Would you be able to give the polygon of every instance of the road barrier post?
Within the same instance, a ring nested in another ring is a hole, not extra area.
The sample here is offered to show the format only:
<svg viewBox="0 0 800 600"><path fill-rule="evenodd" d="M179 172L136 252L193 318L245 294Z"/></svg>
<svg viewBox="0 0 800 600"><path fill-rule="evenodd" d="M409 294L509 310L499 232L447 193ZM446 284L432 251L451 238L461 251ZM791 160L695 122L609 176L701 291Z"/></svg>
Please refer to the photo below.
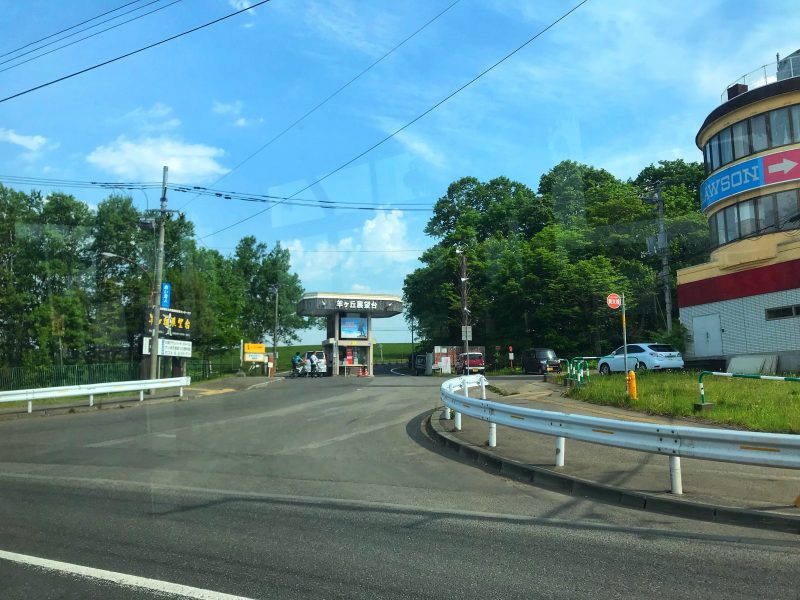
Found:
<svg viewBox="0 0 800 600"><path fill-rule="evenodd" d="M670 456L669 460L671 488L671 493L678 495L683 495L680 457L676 456Z"/></svg>
<svg viewBox="0 0 800 600"><path fill-rule="evenodd" d="M494 448L497 444L496 423L490 421L489 425L489 429L488 446ZM480 383L481 393L481 400L486 400L486 382L485 378L482 378Z"/></svg>
<svg viewBox="0 0 800 600"><path fill-rule="evenodd" d="M462 431L461 413L456 410L454 418L454 429L457 431ZM466 378L462 377L461 381L463 393L464 397L469 397L467 382Z"/></svg>
<svg viewBox="0 0 800 600"><path fill-rule="evenodd" d="M556 456L555 467L563 467L565 464L565 437L556 437Z"/></svg>
<svg viewBox="0 0 800 600"><path fill-rule="evenodd" d="M93 407L94 403L94 401L93 403L94 398L93 394L90 394L89 397L89 407Z"/></svg>

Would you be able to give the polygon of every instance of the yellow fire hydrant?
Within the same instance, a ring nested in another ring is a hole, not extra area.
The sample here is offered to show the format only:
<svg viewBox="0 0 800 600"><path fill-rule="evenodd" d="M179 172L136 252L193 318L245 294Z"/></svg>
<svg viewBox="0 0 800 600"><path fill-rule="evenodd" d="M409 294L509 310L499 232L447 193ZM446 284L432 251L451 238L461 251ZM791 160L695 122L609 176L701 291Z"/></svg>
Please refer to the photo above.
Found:
<svg viewBox="0 0 800 600"><path fill-rule="evenodd" d="M637 400L637 396L636 375L633 370L629 370L626 377L628 396L633 400Z"/></svg>

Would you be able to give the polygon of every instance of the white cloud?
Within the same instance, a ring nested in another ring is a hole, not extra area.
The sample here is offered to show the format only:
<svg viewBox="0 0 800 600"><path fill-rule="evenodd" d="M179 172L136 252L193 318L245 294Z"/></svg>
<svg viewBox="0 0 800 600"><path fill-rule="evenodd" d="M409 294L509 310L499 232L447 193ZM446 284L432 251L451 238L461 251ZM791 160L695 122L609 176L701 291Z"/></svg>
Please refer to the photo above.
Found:
<svg viewBox="0 0 800 600"><path fill-rule="evenodd" d="M157 101L154 105L149 108L138 107L125 115L125 118L132 121L137 124L141 131L146 132L155 132L173 130L177 128L181 125L181 120L172 116L173 110L170 106Z"/></svg>
<svg viewBox="0 0 800 600"><path fill-rule="evenodd" d="M356 293L367 293L373 290L371 290L370 286L369 286L356 283L351 286L351 290L349 291Z"/></svg>
<svg viewBox="0 0 800 600"><path fill-rule="evenodd" d="M0 128L0 142L6 142L20 146L32 152L36 152L44 147L48 142L47 138L40 135L24 135L16 133L14 130Z"/></svg>
<svg viewBox="0 0 800 600"><path fill-rule="evenodd" d="M320 240L310 245L298 239L282 241L281 245L290 251L292 270L296 272L307 289L341 290L343 282L352 280L354 273L369 273L376 283L386 274L397 275L402 263L410 268L418 253L406 252L411 246L407 236L407 228L403 212L399 210L378 211L373 218L365 220L359 231L335 241ZM350 291L373 291L369 287L359 283L353 283Z"/></svg>
<svg viewBox="0 0 800 600"><path fill-rule="evenodd" d="M170 168L170 180L185 182L205 181L229 172L215 160L225 154L222 149L204 145L186 143L179 139L166 137L148 138L134 141L121 136L109 144L98 146L86 157L87 161L97 167L128 179L150 181L158 178L164 164Z"/></svg>
<svg viewBox="0 0 800 600"><path fill-rule="evenodd" d="M212 109L215 114L237 116L241 114L243 107L243 103L239 100L229 103L220 102L215 100L212 104Z"/></svg>
<svg viewBox="0 0 800 600"><path fill-rule="evenodd" d="M379 211L374 218L365 221L362 228L362 243L364 248L372 250L384 250L388 251L380 255L382 263L395 262L406 262L415 260L416 256L409 252L397 252L411 248L407 236L407 229L402 210Z"/></svg>
<svg viewBox="0 0 800 600"><path fill-rule="evenodd" d="M370 10L369 3L355 3L350 0L326 0L307 3L305 16L306 22L320 35L343 46L353 48L370 55L376 55L385 51L385 47L374 42L374 40L391 40L395 38L396 16L379 10Z"/></svg>
<svg viewBox="0 0 800 600"><path fill-rule="evenodd" d="M252 3L250 0L229 0L229 5L233 8L238 11L248 9L247 13L251 15L255 15L255 9L251 9Z"/></svg>

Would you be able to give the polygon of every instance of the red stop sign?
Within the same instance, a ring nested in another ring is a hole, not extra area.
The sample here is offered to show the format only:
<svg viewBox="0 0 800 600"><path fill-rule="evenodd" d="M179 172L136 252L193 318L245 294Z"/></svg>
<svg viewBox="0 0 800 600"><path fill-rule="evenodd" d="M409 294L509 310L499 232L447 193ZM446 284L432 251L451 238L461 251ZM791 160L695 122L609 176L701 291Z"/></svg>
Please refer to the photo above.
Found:
<svg viewBox="0 0 800 600"><path fill-rule="evenodd" d="M608 306L612 309L617 309L621 306L622 302L621 298L617 293L612 293L607 296L607 302Z"/></svg>

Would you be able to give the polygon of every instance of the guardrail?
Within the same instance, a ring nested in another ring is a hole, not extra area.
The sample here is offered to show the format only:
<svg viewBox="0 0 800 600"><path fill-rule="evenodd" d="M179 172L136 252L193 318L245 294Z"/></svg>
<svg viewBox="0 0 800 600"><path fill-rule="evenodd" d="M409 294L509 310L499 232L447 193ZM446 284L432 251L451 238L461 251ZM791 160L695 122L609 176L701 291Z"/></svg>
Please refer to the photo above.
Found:
<svg viewBox="0 0 800 600"><path fill-rule="evenodd" d="M153 389L163 389L175 387L180 387L179 395L183 398L183 388L191 384L191 377L180 377L149 380L142 380L96 384L90 384L0 392L0 403L27 401L27 412L32 413L32 401L44 399L88 396L90 407L94 405L94 396L98 394L131 391L139 391L139 401L144 400L144 390Z"/></svg>
<svg viewBox="0 0 800 600"><path fill-rule="evenodd" d="M703 382L703 377L707 375L725 377L750 379L782 381L800 382L800 378L796 377L763 375L721 372L707 371L701 371L698 378L698 384L700 395L700 406L711 406L710 403L706 403L705 398L705 390Z"/></svg>
<svg viewBox="0 0 800 600"><path fill-rule="evenodd" d="M556 437L556 467L565 465L565 440L568 439L669 456L671 493L682 495L680 457L782 468L800 469L800 435L753 432L633 422L533 409L499 403L486 400L485 390L488 382L482 375L451 378L442 384L440 391L446 418L450 418L450 410L455 411L454 426L457 431L461 430L461 414L466 415L489 423L489 447L497 445L496 424ZM481 387L481 398L469 398L469 388ZM455 393L459 388L463 394Z"/></svg>

